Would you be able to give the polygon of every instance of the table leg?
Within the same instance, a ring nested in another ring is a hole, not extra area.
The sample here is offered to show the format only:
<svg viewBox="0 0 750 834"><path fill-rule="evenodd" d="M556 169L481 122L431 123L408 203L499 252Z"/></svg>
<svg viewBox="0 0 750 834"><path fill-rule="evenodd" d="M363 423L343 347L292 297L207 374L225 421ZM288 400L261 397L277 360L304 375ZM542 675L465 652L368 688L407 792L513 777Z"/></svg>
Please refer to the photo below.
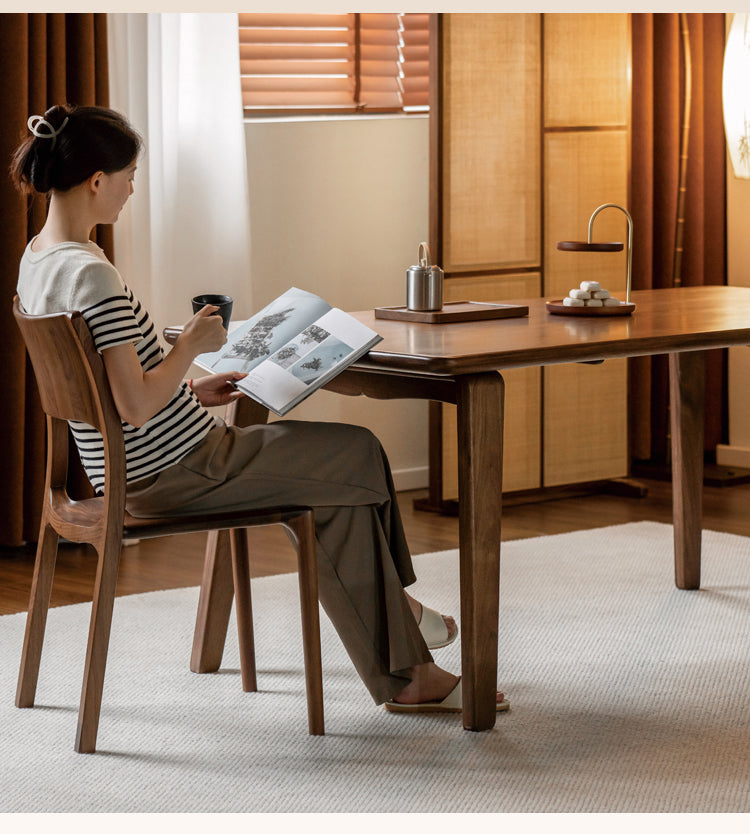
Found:
<svg viewBox="0 0 750 834"><path fill-rule="evenodd" d="M497 686L498 628L503 444L504 382L500 374L493 372L457 378L460 570L462 654L463 726L470 730L490 730L496 722L495 697Z"/></svg>
<svg viewBox="0 0 750 834"><path fill-rule="evenodd" d="M698 589L700 584L704 439L705 375L705 351L691 351L669 354L671 423L675 584L682 589Z"/></svg>

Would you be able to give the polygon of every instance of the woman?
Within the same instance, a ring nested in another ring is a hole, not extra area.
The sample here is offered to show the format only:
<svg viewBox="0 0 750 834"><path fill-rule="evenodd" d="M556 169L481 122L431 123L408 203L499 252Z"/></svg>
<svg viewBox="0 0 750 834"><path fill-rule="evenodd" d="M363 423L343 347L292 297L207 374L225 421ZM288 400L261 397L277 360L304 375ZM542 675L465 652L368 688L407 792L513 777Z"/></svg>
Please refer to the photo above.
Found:
<svg viewBox="0 0 750 834"><path fill-rule="evenodd" d="M187 383L183 380L197 354L218 350L227 337L215 307L206 306L188 321L170 353L164 355L149 315L90 236L95 225L114 223L131 194L142 140L122 116L106 108L63 106L29 119L30 134L16 152L10 169L13 180L24 193L49 195L48 216L42 231L28 244L20 264L17 292L26 311L33 315L72 310L81 311L101 354L125 434L127 469L127 509L135 516L303 503L315 507L320 599L373 699L393 711L460 711L460 679L435 665L429 650L453 642L458 631L454 620L423 607L403 590L415 579L398 509L388 461L377 439L366 429L347 425L292 421L243 428L229 427L205 410L242 396L230 385L241 373L212 374ZM89 479L99 492L103 485L102 437L86 423L70 425ZM498 709L508 709L501 692L497 694Z"/></svg>

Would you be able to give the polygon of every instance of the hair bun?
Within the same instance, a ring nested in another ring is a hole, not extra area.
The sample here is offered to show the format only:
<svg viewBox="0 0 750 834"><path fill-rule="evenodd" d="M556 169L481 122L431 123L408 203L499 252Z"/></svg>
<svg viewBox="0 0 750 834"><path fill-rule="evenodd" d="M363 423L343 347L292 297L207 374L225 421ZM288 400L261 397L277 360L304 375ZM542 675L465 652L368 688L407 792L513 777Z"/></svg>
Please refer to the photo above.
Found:
<svg viewBox="0 0 750 834"><path fill-rule="evenodd" d="M80 184L97 171L108 173L123 170L136 159L141 148L141 138L120 113L98 106L76 106L64 104L48 107L43 116L33 115L27 121L29 133L14 154L11 169L11 177L18 188L25 193L64 192Z"/></svg>
<svg viewBox="0 0 750 834"><path fill-rule="evenodd" d="M46 146L51 151L56 146L58 137L67 126L69 119L66 110L58 105L47 110L43 116L35 115L29 117L27 121L28 128L37 140L42 140L36 143L37 148ZM62 110L62 118L58 112Z"/></svg>
<svg viewBox="0 0 750 834"><path fill-rule="evenodd" d="M54 105L44 112L44 119L52 125L56 131L60 129L65 119L69 117L70 113L70 108L66 105Z"/></svg>

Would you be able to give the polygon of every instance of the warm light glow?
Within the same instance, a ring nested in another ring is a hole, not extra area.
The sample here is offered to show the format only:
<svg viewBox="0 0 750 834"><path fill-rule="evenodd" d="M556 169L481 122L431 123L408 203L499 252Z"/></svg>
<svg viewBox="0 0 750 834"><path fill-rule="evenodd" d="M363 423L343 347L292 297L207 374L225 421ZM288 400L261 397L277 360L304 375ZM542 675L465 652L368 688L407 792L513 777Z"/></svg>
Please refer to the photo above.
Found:
<svg viewBox="0 0 750 834"><path fill-rule="evenodd" d="M750 180L750 15L746 13L738 13L734 15L726 45L723 72L723 100L725 129L730 156L736 177Z"/></svg>

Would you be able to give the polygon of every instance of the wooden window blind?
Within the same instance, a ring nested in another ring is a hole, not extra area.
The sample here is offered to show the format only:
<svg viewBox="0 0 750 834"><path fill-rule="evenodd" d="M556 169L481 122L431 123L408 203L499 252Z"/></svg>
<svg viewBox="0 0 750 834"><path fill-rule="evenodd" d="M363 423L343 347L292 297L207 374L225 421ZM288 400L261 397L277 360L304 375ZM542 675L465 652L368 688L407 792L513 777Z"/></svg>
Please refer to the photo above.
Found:
<svg viewBox="0 0 750 834"><path fill-rule="evenodd" d="M239 44L243 104L246 115L411 112L425 112L428 108L429 66L429 14L392 13L308 14L239 13Z"/></svg>

